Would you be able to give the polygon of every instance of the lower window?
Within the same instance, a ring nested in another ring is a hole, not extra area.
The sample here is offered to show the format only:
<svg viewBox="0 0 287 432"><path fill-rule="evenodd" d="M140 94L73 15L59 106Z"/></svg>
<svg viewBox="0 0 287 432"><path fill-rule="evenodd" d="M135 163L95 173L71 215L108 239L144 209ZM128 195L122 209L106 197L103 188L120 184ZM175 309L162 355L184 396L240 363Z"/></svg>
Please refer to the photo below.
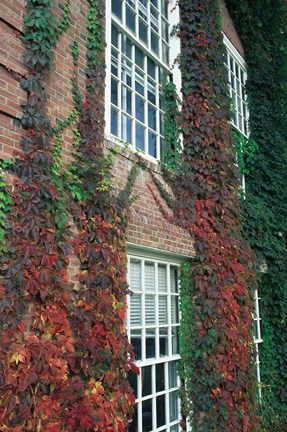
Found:
<svg viewBox="0 0 287 432"><path fill-rule="evenodd" d="M178 303L179 299L178 284L178 265L160 261L130 256L128 260L128 273L130 288L133 293L128 300L127 328L129 337L136 354L136 363L140 370L140 376L131 375L130 381L136 395L136 405L135 416L128 432L180 432L180 410L178 393L179 381L177 373L177 362L179 358L178 336L179 324L179 316Z"/></svg>

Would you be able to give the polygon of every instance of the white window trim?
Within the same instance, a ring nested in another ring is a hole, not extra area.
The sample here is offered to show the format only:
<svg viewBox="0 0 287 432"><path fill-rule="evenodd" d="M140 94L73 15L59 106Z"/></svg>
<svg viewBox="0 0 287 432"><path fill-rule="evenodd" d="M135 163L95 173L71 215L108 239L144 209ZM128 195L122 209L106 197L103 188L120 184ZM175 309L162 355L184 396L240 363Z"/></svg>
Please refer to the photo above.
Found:
<svg viewBox="0 0 287 432"><path fill-rule="evenodd" d="M170 265L171 266L179 267L181 263L185 261L185 256L175 255L164 251L160 251L150 248L142 248L138 246L129 244L127 254L129 263L131 259L137 259L141 261L143 266L143 260L160 264L168 265L167 270L167 277L169 278ZM156 392L157 396L170 394L175 391L180 387L180 382L178 374L177 377L177 386L173 388L169 388L168 382L169 376L167 372L169 367L168 363L180 360L180 354L170 354L163 357L150 358L136 361L137 366L140 368L146 366L151 366L163 363L165 368L165 390L160 392ZM141 396L141 390L140 392L140 398L136 400L138 407L138 412L141 412L142 404L145 400L151 400L153 405L153 411L156 412L156 402L155 393L152 393L146 396ZM161 431L162 430L169 430L168 423L158 428L155 426L155 419L153 419L153 430ZM178 407L177 407L179 415L178 420L172 421L170 427L173 425L179 425L180 417L180 401L178 398ZM131 338L131 329L127 328L128 337ZM138 379L138 386L141 386L141 375ZM167 396L167 407L167 411L169 408L169 396ZM130 303L130 297L127 298L128 308ZM152 374L152 382L156 377ZM191 431L189 424L187 430L187 431ZM153 382L153 388L155 388L155 382ZM165 417L168 418L168 411ZM129 280L129 271L128 273L128 282ZM142 327L146 327L144 323ZM167 304L170 304L170 299ZM169 310L168 315L171 313ZM177 327L179 328L179 323ZM155 369L153 369L155 373Z"/></svg>
<svg viewBox="0 0 287 432"><path fill-rule="evenodd" d="M106 26L106 65L105 94L105 138L109 141L123 148L127 145L125 141L120 138L115 136L110 133L111 113L111 53L111 31L112 15L111 10L113 2L109 1L106 6L106 18L105 22ZM179 96L181 99L181 73L177 59L180 52L180 40L175 34L170 37L170 54L169 52L170 61L169 70L173 77L173 81L176 87ZM174 25L178 25L180 13L177 0L169 0L169 18L170 30L172 30ZM128 144L129 147L134 153L139 153L142 157L147 159L147 160L157 164L160 161L159 154L156 158L147 153L135 148L135 146ZM150 52L145 48L141 46L141 49L150 57L155 59L158 64L161 64L158 58L151 52ZM134 35L127 30L130 39L136 43L137 41ZM166 65L161 65L166 69ZM116 17L113 21L117 22ZM132 140L136 140L134 136Z"/></svg>
<svg viewBox="0 0 287 432"><path fill-rule="evenodd" d="M244 78L244 84L245 84L247 77L247 65L244 59L237 49L235 47L227 36L222 32L223 36L223 42L226 47L227 50L232 58L236 61L243 72ZM248 105L246 105L247 113L247 118L246 116L247 124L247 129L246 133L240 129L237 125L233 123L233 120L231 123L241 134L247 138L249 137L249 124L248 126L249 116ZM229 67L228 69L228 73L230 73ZM230 84L228 84L229 89L230 88Z"/></svg>

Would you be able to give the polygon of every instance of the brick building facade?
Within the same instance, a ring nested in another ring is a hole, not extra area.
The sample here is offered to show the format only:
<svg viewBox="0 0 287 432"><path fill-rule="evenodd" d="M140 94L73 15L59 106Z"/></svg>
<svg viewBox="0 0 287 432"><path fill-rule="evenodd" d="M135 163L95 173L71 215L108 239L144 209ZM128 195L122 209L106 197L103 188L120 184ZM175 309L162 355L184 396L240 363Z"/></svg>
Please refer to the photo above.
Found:
<svg viewBox="0 0 287 432"><path fill-rule="evenodd" d="M129 336L136 349L138 363L142 370L141 376L137 379L142 380L142 388L137 395L138 405L138 427L134 421L131 431L153 430L175 432L179 430L180 419L176 389L178 384L175 365L179 358L177 344L179 320L178 311L177 266L187 259L192 259L195 253L190 233L172 223L172 212L153 185L152 172L164 184L158 159L144 152L142 156L148 166L140 171L132 191L135 198L129 213L127 242L129 258L129 283L135 294L129 301ZM22 104L26 102L26 94L20 84L26 73L22 59L24 50L21 38L24 32L23 14L25 13L25 0L2 0L0 23L0 155L1 159L10 159L19 147L19 142L23 131L21 127ZM47 109L52 126L56 125L56 119L63 122L74 110L71 86L74 70L71 48L75 37L79 43L79 57L78 78L80 93L85 94L85 67L86 36L85 19L88 11L87 2L72 0L71 22L68 30L61 36L55 50L55 66L49 77ZM123 137L108 133L106 137L106 148L117 147L118 154L115 158L112 172L115 193L125 184L129 172L137 157L133 149L122 143ZM230 45L236 54L235 58L241 61L235 64L244 67L242 46L224 3L222 2L222 29ZM71 163L73 156L73 139L72 126L68 126L63 135L62 160L65 168ZM76 284L79 265L76 256L71 254L69 270L70 281ZM56 2L54 11L58 21L62 15L64 7L63 2ZM27 309L27 332L33 315L33 305L31 303ZM166 404L166 408L170 414L165 419L160 407L162 403ZM114 23L118 31L122 31L122 25L115 14ZM150 7L156 15L161 10L155 1ZM109 111L111 104L108 96L103 105ZM139 125L152 133L149 124L145 125L143 120ZM144 13L138 9L134 9L124 2L130 14L135 10ZM137 314L145 314L145 323L138 319ZM137 47L136 38L132 34L131 39L133 47ZM244 85L243 78L239 79L234 73L235 80ZM111 9L107 17L108 25L111 24ZM134 100L141 96L132 89ZM244 123L240 113L236 123ZM144 380L144 372L149 381L148 385ZM117 3L112 1L113 7L117 10ZM241 93L241 102L244 106L244 97ZM111 30L107 27L108 40ZM167 380L174 380L170 387ZM122 85L120 77L116 85ZM145 44L141 42L138 46L142 48ZM145 104L150 101L143 98ZM159 131L155 138L159 140ZM163 211L168 216L163 218ZM145 290L139 284L145 285Z"/></svg>

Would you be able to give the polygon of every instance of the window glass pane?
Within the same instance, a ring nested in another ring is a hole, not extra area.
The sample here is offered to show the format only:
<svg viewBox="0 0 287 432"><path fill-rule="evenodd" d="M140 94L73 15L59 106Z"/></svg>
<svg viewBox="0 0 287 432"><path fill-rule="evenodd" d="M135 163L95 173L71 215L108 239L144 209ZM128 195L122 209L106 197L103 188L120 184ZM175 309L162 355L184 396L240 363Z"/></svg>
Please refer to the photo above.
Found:
<svg viewBox="0 0 287 432"><path fill-rule="evenodd" d="M135 292L137 291L141 291L141 262L138 260L131 260L130 263L130 284L131 290Z"/></svg>
<svg viewBox="0 0 287 432"><path fill-rule="evenodd" d="M156 398L157 419L157 427L163 426L166 422L165 415L166 411L165 404L165 395L161 395Z"/></svg>
<svg viewBox="0 0 287 432"><path fill-rule="evenodd" d="M151 33L151 48L153 52L157 55L159 55L159 38L152 30Z"/></svg>
<svg viewBox="0 0 287 432"><path fill-rule="evenodd" d="M116 136L118 135L118 111L116 109L112 108L111 109L111 133Z"/></svg>
<svg viewBox="0 0 287 432"><path fill-rule="evenodd" d="M155 358L156 349L155 342L155 330L153 329L147 329L146 332L146 358Z"/></svg>
<svg viewBox="0 0 287 432"><path fill-rule="evenodd" d="M131 114L132 112L132 93L128 88L124 87L122 87L122 109L128 113Z"/></svg>
<svg viewBox="0 0 287 432"><path fill-rule="evenodd" d="M155 267L153 262L145 262L145 291L148 292L155 291Z"/></svg>
<svg viewBox="0 0 287 432"><path fill-rule="evenodd" d="M167 324L167 296L159 296L158 301L158 310L159 320L159 324Z"/></svg>
<svg viewBox="0 0 287 432"><path fill-rule="evenodd" d="M135 82L135 90L139 93L144 96L144 76L142 72L138 69L136 69Z"/></svg>
<svg viewBox="0 0 287 432"><path fill-rule="evenodd" d="M113 46L118 47L118 37L119 33L117 28L113 25L112 26L112 45L115 45Z"/></svg>
<svg viewBox="0 0 287 432"><path fill-rule="evenodd" d="M131 59L132 48L132 44L130 39L125 36L123 36L122 41L122 50L125 55L130 59Z"/></svg>
<svg viewBox="0 0 287 432"><path fill-rule="evenodd" d="M165 41L168 42L169 38L169 30L168 30L169 28L168 23L166 21L162 20L162 36Z"/></svg>
<svg viewBox="0 0 287 432"><path fill-rule="evenodd" d="M152 421L153 417L152 410L152 399L148 399L148 400L142 402L142 411L143 425L142 423L143 432L151 432L152 430Z"/></svg>
<svg viewBox="0 0 287 432"><path fill-rule="evenodd" d="M172 327L172 354L178 354L179 352L178 334L178 327Z"/></svg>
<svg viewBox="0 0 287 432"><path fill-rule="evenodd" d="M112 79L111 82L111 101L114 105L118 105L118 82L116 80Z"/></svg>
<svg viewBox="0 0 287 432"><path fill-rule="evenodd" d="M137 47L135 49L135 55L136 65L140 67L142 70L144 67L144 54L142 50Z"/></svg>
<svg viewBox="0 0 287 432"><path fill-rule="evenodd" d="M170 362L168 366L169 368L169 375L168 373L169 379L169 388L172 388L177 387L177 365L175 361L171 362Z"/></svg>
<svg viewBox="0 0 287 432"><path fill-rule="evenodd" d="M117 16L121 21L122 18L122 0L112 0L112 13Z"/></svg>
<svg viewBox="0 0 287 432"><path fill-rule="evenodd" d="M148 74L153 78L155 78L156 68L155 62L152 59L148 58L147 61L148 59L147 65L148 63Z"/></svg>
<svg viewBox="0 0 287 432"><path fill-rule="evenodd" d="M165 64L169 64L169 49L168 45L166 45L163 41L162 46L162 59Z"/></svg>
<svg viewBox="0 0 287 432"><path fill-rule="evenodd" d="M159 331L159 343L160 347L159 348L160 356L163 356L168 355L168 328L160 328Z"/></svg>
<svg viewBox="0 0 287 432"><path fill-rule="evenodd" d="M137 360L141 360L142 358L142 335L141 330L131 330L131 343L133 347L133 350L135 354L135 359Z"/></svg>
<svg viewBox="0 0 287 432"><path fill-rule="evenodd" d="M147 26L142 19L139 19L139 36L143 43L147 44L147 36L148 32L147 31L148 27Z"/></svg>
<svg viewBox="0 0 287 432"><path fill-rule="evenodd" d="M149 131L148 134L148 152L151 156L156 157L156 135Z"/></svg>
<svg viewBox="0 0 287 432"><path fill-rule="evenodd" d="M167 19L168 15L168 2L165 0L161 0L161 6L161 11ZM156 2L159 1L160 1L160 0L156 0ZM152 3L154 3L154 1L152 0Z"/></svg>
<svg viewBox="0 0 287 432"><path fill-rule="evenodd" d="M156 130L156 110L154 106L150 104L148 104L148 125L151 129Z"/></svg>
<svg viewBox="0 0 287 432"><path fill-rule="evenodd" d="M136 113L136 119L144 123L145 116L144 113L144 99L141 97L136 95L135 99Z"/></svg>
<svg viewBox="0 0 287 432"><path fill-rule="evenodd" d="M178 392L176 391L169 393L169 408L170 420L171 422L177 420L179 415L178 408Z"/></svg>
<svg viewBox="0 0 287 432"><path fill-rule="evenodd" d="M156 96L155 91L156 93L155 87L153 87L153 86L149 84L148 87L148 100L154 104L155 106L156 102Z"/></svg>
<svg viewBox="0 0 287 432"><path fill-rule="evenodd" d="M156 392L159 392L165 390L165 373L164 375L165 368L165 364L163 363L161 363L156 365Z"/></svg>
<svg viewBox="0 0 287 432"><path fill-rule="evenodd" d="M141 367L142 390L142 395L143 397L152 394L152 366Z"/></svg>
<svg viewBox="0 0 287 432"><path fill-rule="evenodd" d="M174 324L179 322L178 311L178 296L171 296L171 323Z"/></svg>
<svg viewBox="0 0 287 432"><path fill-rule="evenodd" d="M159 30L158 16L159 16L157 11L155 7L152 4L150 7L150 11L151 27L158 32Z"/></svg>
<svg viewBox="0 0 287 432"><path fill-rule="evenodd" d="M135 13L127 4L126 7L126 24L129 29L134 33L135 31Z"/></svg>
<svg viewBox="0 0 287 432"><path fill-rule="evenodd" d="M170 269L170 288L171 292L176 293L178 292L178 271L177 267L171 266Z"/></svg>
<svg viewBox="0 0 287 432"><path fill-rule="evenodd" d="M133 294L130 299L130 325L134 327L135 326L140 326L141 324L141 310L142 296L139 294Z"/></svg>
<svg viewBox="0 0 287 432"><path fill-rule="evenodd" d="M131 63L127 61L123 61L125 62L122 65L122 81L126 84L131 87L132 85L132 70Z"/></svg>
<svg viewBox="0 0 287 432"><path fill-rule="evenodd" d="M153 295L148 295L148 293L145 297L145 323L148 324L155 324L155 296Z"/></svg>
<svg viewBox="0 0 287 432"><path fill-rule="evenodd" d="M122 139L127 142L131 144L132 142L132 120L128 117L123 115L122 118Z"/></svg>
<svg viewBox="0 0 287 432"><path fill-rule="evenodd" d="M167 270L166 265L160 264L158 266L158 288L160 292L166 292L167 290Z"/></svg>
<svg viewBox="0 0 287 432"><path fill-rule="evenodd" d="M137 123L136 124L136 148L141 150L144 151L145 149L145 128L141 125Z"/></svg>

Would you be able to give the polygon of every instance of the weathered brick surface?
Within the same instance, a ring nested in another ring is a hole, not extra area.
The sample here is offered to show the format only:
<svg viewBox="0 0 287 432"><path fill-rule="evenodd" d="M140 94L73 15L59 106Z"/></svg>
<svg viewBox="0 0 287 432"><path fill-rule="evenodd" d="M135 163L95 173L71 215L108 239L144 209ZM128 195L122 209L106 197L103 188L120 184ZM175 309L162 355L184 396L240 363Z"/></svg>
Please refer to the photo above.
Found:
<svg viewBox="0 0 287 432"><path fill-rule="evenodd" d="M232 21L226 6L223 0L221 0L222 18L222 29L225 34L229 39L241 55L244 57L244 52L242 44L239 38L234 25Z"/></svg>
<svg viewBox="0 0 287 432"><path fill-rule="evenodd" d="M26 0L2 0L0 11L0 152L1 158L9 158L19 146L22 132L19 120L21 116L21 105L26 99L26 93L21 89L19 81L26 73L22 58L24 47L19 36L24 32L23 21L23 15L25 11ZM133 204L130 212L129 223L128 242L133 244L187 256L193 256L194 252L190 235L164 218L157 203L149 190L148 185L152 187L163 207L172 219L172 214L156 190L148 170L141 170L137 178L133 193L137 198ZM65 120L73 112L73 103L71 91L71 82L74 72L74 67L71 49L74 38L78 39L80 46L79 68L77 72L81 93L85 94L85 73L86 31L85 26L88 7L87 1L73 0L71 10L71 22L69 30L62 35L54 51L55 55L55 66L50 75L47 88L48 102L48 115L53 126L57 120ZM125 186L127 174L131 168L134 158L132 151L124 152L116 157L113 169L115 193ZM242 55L243 49L227 10L222 1L223 21L223 31ZM69 126L63 135L63 161L66 166L71 162L73 137L72 130ZM73 255L70 265L70 281L76 284L79 264ZM58 22L63 14L64 0L55 4L54 12ZM157 165L151 163L150 169L158 171Z"/></svg>
<svg viewBox="0 0 287 432"><path fill-rule="evenodd" d="M172 223L173 214L159 194L150 174L149 169L155 172L160 176L159 168L156 163L149 162L146 170L140 169L139 173L132 191L132 195L136 198L131 207L128 226L128 243L155 249L179 255L190 256L194 256L194 251L192 239L189 233ZM113 169L115 185L115 188L119 190L123 188L126 183L128 173L135 162L136 158L132 150L127 150L122 148L121 155L118 155L115 161ZM164 211L169 216L165 219L158 204L152 195L150 187L156 195ZM163 178L159 179L164 183Z"/></svg>

